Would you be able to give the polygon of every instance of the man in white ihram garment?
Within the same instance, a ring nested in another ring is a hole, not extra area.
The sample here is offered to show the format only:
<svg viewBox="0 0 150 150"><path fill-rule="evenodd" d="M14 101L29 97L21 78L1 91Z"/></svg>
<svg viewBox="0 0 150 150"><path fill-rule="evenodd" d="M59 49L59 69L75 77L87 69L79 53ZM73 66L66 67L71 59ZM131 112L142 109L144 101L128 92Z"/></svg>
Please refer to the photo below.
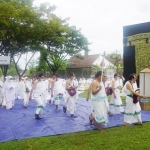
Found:
<svg viewBox="0 0 150 150"><path fill-rule="evenodd" d="M6 109L9 110L13 107L15 99L16 93L15 87L16 89L12 76L8 76L6 79L6 80L2 89L2 94L6 102Z"/></svg>
<svg viewBox="0 0 150 150"><path fill-rule="evenodd" d="M27 107L28 103L28 101L26 92L26 88L24 80L25 80L21 75L19 78L18 87L19 97L22 101L23 99L23 104L25 108Z"/></svg>
<svg viewBox="0 0 150 150"><path fill-rule="evenodd" d="M64 92L63 82L61 78L60 79L58 75L56 75L56 81L52 83L52 88L54 93L53 97L54 96L55 105L56 107L56 112L58 109L58 107L60 103L64 98L65 90Z"/></svg>
<svg viewBox="0 0 150 150"><path fill-rule="evenodd" d="M67 106L64 106L63 109L64 113L66 113L66 110L69 110L70 113L72 118L76 118L76 116L74 115L76 108L75 101L76 103L77 95L77 91L76 93L77 86L74 85L75 74L73 73L71 73L70 76L71 77L67 80L66 85L66 98Z"/></svg>
<svg viewBox="0 0 150 150"><path fill-rule="evenodd" d="M45 107L47 103L50 98L50 95L48 98L49 93L48 92L48 86L49 82L46 78L42 81L43 93L43 98L45 105Z"/></svg>
<svg viewBox="0 0 150 150"><path fill-rule="evenodd" d="M125 94L126 94L126 107L124 117L124 121L123 125L128 126L126 125L133 124L140 124L140 125L142 124L141 113L141 108L139 102L137 98L139 97L142 98L146 98L146 96L140 94L134 91L133 85L136 80L137 79L135 74L131 74L130 76L129 74L129 79L125 84L123 89Z"/></svg>
<svg viewBox="0 0 150 150"><path fill-rule="evenodd" d="M122 113L122 114L124 113L124 109L122 103L122 101L120 95L121 95L120 92L120 87L119 78L120 80L119 74L115 73L117 74L114 74L114 79L112 81L112 92L113 92L111 96L110 102L109 106L110 105L109 109L111 113L116 114Z"/></svg>
<svg viewBox="0 0 150 150"><path fill-rule="evenodd" d="M51 104L52 102L54 106L55 101L54 100L54 89L53 91L52 84L53 86L56 81L56 76L57 75L53 74L51 79L49 81L48 90L51 95L51 98L49 102ZM51 91L50 89L51 87Z"/></svg>
<svg viewBox="0 0 150 150"><path fill-rule="evenodd" d="M90 119L90 123L91 125L94 120L95 120L98 126L98 130L101 132L105 132L104 131L102 127L102 123L103 124L107 125L108 122L107 111L108 104L107 97L104 85L102 81L103 75L102 76L102 71L98 71L95 76L95 80L92 82L90 86L91 94L92 108L93 110L89 118ZM89 95L88 94L87 100L89 99Z"/></svg>
<svg viewBox="0 0 150 150"><path fill-rule="evenodd" d="M31 84L30 79L29 77L25 77L24 79L25 89L26 87L25 92L26 90L25 94L26 94L24 101L24 107L27 107L29 102L30 92L32 88Z"/></svg>
<svg viewBox="0 0 150 150"><path fill-rule="evenodd" d="M43 85L42 81L44 81L44 76L43 74L39 74L39 79L34 82L31 90L29 99L31 100L32 99L32 95L33 95L33 99L35 99L37 103L37 108L35 114L35 119L39 120L40 118L41 120L42 116L45 104L43 98L43 88L42 84Z"/></svg>

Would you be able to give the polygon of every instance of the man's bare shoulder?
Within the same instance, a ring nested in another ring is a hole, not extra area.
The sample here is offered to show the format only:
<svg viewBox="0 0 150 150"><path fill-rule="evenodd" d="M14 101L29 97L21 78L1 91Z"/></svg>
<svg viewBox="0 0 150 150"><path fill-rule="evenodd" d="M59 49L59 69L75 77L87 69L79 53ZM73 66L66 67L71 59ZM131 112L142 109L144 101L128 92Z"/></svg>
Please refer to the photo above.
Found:
<svg viewBox="0 0 150 150"><path fill-rule="evenodd" d="M34 80L33 86L38 84L39 82L37 79L35 82Z"/></svg>
<svg viewBox="0 0 150 150"><path fill-rule="evenodd" d="M93 83L92 81L91 86L99 84L98 83L98 81L97 80L93 80Z"/></svg>
<svg viewBox="0 0 150 150"><path fill-rule="evenodd" d="M71 81L69 78L66 82L66 83L70 83Z"/></svg>

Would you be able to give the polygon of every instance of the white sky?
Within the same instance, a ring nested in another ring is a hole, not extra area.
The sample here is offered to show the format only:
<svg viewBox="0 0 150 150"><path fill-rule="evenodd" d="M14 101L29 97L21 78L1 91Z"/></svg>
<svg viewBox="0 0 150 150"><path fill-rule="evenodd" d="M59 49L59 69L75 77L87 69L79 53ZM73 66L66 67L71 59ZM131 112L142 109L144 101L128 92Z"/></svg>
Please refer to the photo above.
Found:
<svg viewBox="0 0 150 150"><path fill-rule="evenodd" d="M52 5L58 6L54 12L57 16L64 18L70 17L70 22L69 20L70 25L74 25L78 28L82 28L82 33L87 37L92 44L90 47L91 51L90 54L96 54L101 53L102 55L104 50L106 53L117 50L122 50L123 48L122 46L123 26L133 24L139 23L146 22L150 21L150 0L35 0L35 4L37 5L42 2L48 2Z"/></svg>
<svg viewBox="0 0 150 150"><path fill-rule="evenodd" d="M90 49L91 49L90 54L103 54L104 50L107 53L117 50L122 51L123 47L122 40L123 42L123 26L128 25L146 22L150 22L150 0L35 0L35 5L39 5L39 3L48 2L52 5L58 6L54 12L56 15L62 18L66 18L70 17L69 23L70 25L74 25L78 28L82 28L82 33L88 38L89 42L92 42Z"/></svg>

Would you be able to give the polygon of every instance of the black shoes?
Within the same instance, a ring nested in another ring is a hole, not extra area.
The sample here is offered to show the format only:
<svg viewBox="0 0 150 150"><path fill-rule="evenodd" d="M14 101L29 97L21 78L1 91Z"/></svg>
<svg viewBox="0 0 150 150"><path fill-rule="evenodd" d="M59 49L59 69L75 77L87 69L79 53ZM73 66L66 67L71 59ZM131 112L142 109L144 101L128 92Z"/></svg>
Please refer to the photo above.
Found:
<svg viewBox="0 0 150 150"><path fill-rule="evenodd" d="M40 120L41 118L40 119L39 114L35 114L35 118L36 120Z"/></svg>

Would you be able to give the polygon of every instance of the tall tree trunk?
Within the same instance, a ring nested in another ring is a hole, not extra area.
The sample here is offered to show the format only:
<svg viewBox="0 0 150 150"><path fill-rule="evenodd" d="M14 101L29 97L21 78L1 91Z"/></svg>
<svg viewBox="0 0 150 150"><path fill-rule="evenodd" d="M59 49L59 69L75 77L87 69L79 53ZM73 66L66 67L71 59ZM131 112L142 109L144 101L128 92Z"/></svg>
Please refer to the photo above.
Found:
<svg viewBox="0 0 150 150"><path fill-rule="evenodd" d="M9 65L1 65L1 69L4 77L4 82L5 80L6 75L7 77L8 66Z"/></svg>

